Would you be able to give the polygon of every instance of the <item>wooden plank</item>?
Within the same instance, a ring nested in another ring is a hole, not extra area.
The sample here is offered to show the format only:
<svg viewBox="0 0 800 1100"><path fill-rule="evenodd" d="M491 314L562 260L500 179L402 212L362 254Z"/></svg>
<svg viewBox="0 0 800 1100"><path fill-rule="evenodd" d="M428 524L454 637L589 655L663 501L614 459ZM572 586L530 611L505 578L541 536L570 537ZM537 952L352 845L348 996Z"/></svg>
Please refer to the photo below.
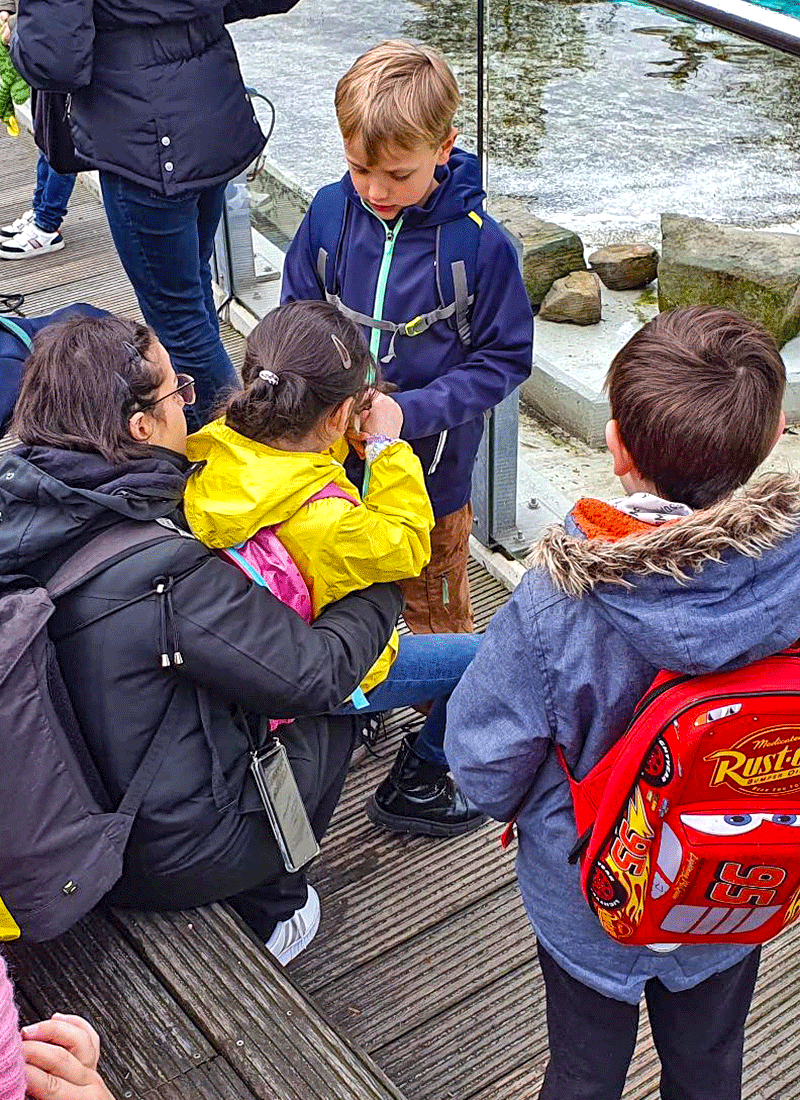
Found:
<svg viewBox="0 0 800 1100"><path fill-rule="evenodd" d="M515 884L482 899L447 921L441 922L413 938L393 946L371 962L331 982L316 992L315 1000L334 1022L345 1028L352 1037L373 1053L417 1026L438 1017L506 973L535 961L535 939Z"/></svg>
<svg viewBox="0 0 800 1100"><path fill-rule="evenodd" d="M257 1096L244 1084L222 1057L218 1057L203 1065L195 1068L185 1075L146 1093L140 1100L258 1100ZM125 1100L134 1094L127 1092L120 1100Z"/></svg>
<svg viewBox="0 0 800 1100"><path fill-rule="evenodd" d="M102 1069L112 1093L120 1097L138 1096L185 1073L214 1057L213 1048L113 925L101 914L93 913L60 938L44 944L13 944L5 948L14 971L15 983L27 999L36 1019L46 1019L55 1011L73 1012L89 1018L102 1036L104 1053Z"/></svg>
<svg viewBox="0 0 800 1100"><path fill-rule="evenodd" d="M322 929L318 941L292 965L292 972L310 993L334 978L377 957L387 949L453 916L475 901L514 880L513 853L502 853L496 839L497 826L491 823L471 835L450 839L390 835L370 824L366 819L349 853L323 850L325 856L313 876L322 893Z"/></svg>
<svg viewBox="0 0 800 1100"><path fill-rule="evenodd" d="M284 1100L404 1100L401 1093L364 1053L327 1022L270 956L224 907L216 905L180 914L115 913L115 919L147 963L221 1054L231 1063L238 1075L257 1095Z"/></svg>
<svg viewBox="0 0 800 1100"><path fill-rule="evenodd" d="M425 1023L378 1051L374 1057L386 1071L414 1100L465 1100L481 1088L487 1089L502 1078L511 1067L543 1054L546 1048L541 974L537 967L526 964L479 990L431 1022ZM506 1096L496 1090L494 1096Z"/></svg>

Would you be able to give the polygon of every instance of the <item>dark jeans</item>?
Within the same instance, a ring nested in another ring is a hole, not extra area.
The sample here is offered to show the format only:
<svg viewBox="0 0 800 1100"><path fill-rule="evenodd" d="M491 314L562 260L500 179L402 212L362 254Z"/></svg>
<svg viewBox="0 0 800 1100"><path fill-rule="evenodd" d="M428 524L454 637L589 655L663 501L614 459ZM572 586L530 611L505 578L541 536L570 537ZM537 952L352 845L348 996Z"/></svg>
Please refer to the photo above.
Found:
<svg viewBox="0 0 800 1100"><path fill-rule="evenodd" d="M191 908L226 899L263 942L271 936L277 922L288 918L308 900L305 872L287 873L263 810L238 815L240 827L227 852L174 874L157 877L148 873L149 857L146 844L136 851L127 850L124 876L105 899L108 904L137 909L170 910ZM355 721L341 717L326 720L314 719L281 728L280 735L287 747L293 770L316 837L321 841L341 795L357 736Z"/></svg>
<svg viewBox="0 0 800 1100"><path fill-rule="evenodd" d="M105 208L114 243L146 319L170 355L175 371L191 374L196 380L196 402L193 410L186 410L191 428L209 420L227 392L239 387L238 377L220 340L219 325L213 299L210 264L215 233L222 213L225 183L173 196L165 196L105 170L100 175Z"/></svg>
<svg viewBox="0 0 800 1100"><path fill-rule="evenodd" d="M67 208L74 186L76 178L75 174L61 175L50 166L44 154L40 153L37 165L36 184L32 205L36 226L45 232L53 233L58 230L67 213Z"/></svg>
<svg viewBox="0 0 800 1100"><path fill-rule="evenodd" d="M741 1100L742 1053L745 1021L748 1014L758 970L761 950L757 948L738 964L685 991L673 994L657 979L649 980L644 990L653 1037L662 1065L660 1087L662 1100ZM537 952L545 981L550 1060L538 1100L620 1100L636 1039L640 1007L603 996L568 975L540 945Z"/></svg>

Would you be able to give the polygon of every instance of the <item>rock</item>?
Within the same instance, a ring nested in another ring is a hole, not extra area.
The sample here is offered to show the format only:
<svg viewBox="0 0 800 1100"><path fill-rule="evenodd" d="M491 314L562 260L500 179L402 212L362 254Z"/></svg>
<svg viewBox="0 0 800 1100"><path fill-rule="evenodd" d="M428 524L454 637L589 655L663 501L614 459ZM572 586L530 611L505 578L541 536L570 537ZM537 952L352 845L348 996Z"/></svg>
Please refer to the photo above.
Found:
<svg viewBox="0 0 800 1100"><path fill-rule="evenodd" d="M658 269L660 310L697 304L724 306L735 309L767 329L781 346L800 331L800 234L741 229L675 214L661 214L662 256Z"/></svg>
<svg viewBox="0 0 800 1100"><path fill-rule="evenodd" d="M557 279L542 302L538 317L545 320L583 325L597 324L601 318L601 305L600 286L596 274L584 271L576 271L563 278Z"/></svg>
<svg viewBox="0 0 800 1100"><path fill-rule="evenodd" d="M559 225L541 220L529 212L526 203L512 198L502 198L491 201L490 214L522 241L523 250L522 263L523 276L531 302L535 305L540 303L556 280L574 271L586 269L583 243L577 234Z"/></svg>
<svg viewBox="0 0 800 1100"><path fill-rule="evenodd" d="M629 290L643 288L656 278L659 257L658 250L647 244L625 243L607 246L596 251L589 256L589 265L598 275L606 287L612 290Z"/></svg>

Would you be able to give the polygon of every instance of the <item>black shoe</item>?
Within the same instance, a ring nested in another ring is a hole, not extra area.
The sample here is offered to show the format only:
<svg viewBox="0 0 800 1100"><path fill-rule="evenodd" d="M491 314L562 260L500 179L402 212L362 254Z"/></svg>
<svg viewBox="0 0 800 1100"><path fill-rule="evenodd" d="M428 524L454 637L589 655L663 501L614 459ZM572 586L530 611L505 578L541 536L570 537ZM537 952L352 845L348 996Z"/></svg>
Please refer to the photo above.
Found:
<svg viewBox="0 0 800 1100"><path fill-rule="evenodd" d="M447 766L427 761L415 753L408 738L404 738L390 772L367 803L366 812L372 822L394 832L411 833L431 836L452 837L473 831L485 823L486 817L471 804L449 775Z"/></svg>

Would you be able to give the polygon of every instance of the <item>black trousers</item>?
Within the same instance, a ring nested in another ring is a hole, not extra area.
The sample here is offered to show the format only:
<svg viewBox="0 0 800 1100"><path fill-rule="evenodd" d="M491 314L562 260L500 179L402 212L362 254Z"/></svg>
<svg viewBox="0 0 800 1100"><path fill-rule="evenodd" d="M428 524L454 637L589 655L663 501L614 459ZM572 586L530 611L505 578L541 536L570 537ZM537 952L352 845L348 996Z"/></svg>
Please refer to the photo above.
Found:
<svg viewBox="0 0 800 1100"><path fill-rule="evenodd" d="M308 900L305 872L287 873L263 810L236 815L237 826L224 854L194 861L191 866L167 875L153 875L148 869L148 853L146 844L134 853L126 853L126 872L106 898L106 903L127 908L162 910L188 909L222 900L228 901L261 940L268 940L277 922L288 918ZM357 735L356 721L349 716L323 719L307 719L278 731L287 748L292 766L315 836L321 841L341 796Z"/></svg>
<svg viewBox="0 0 800 1100"><path fill-rule="evenodd" d="M741 1100L742 1055L745 1023L754 989L761 954L758 947L736 966L715 975L691 989L673 994L657 979L650 979L644 989L654 1042L662 1064L660 1087L662 1100ZM605 997L568 975L540 945L539 960L545 981L550 1060L538 1100L620 1100L635 1044L640 1007Z"/></svg>

